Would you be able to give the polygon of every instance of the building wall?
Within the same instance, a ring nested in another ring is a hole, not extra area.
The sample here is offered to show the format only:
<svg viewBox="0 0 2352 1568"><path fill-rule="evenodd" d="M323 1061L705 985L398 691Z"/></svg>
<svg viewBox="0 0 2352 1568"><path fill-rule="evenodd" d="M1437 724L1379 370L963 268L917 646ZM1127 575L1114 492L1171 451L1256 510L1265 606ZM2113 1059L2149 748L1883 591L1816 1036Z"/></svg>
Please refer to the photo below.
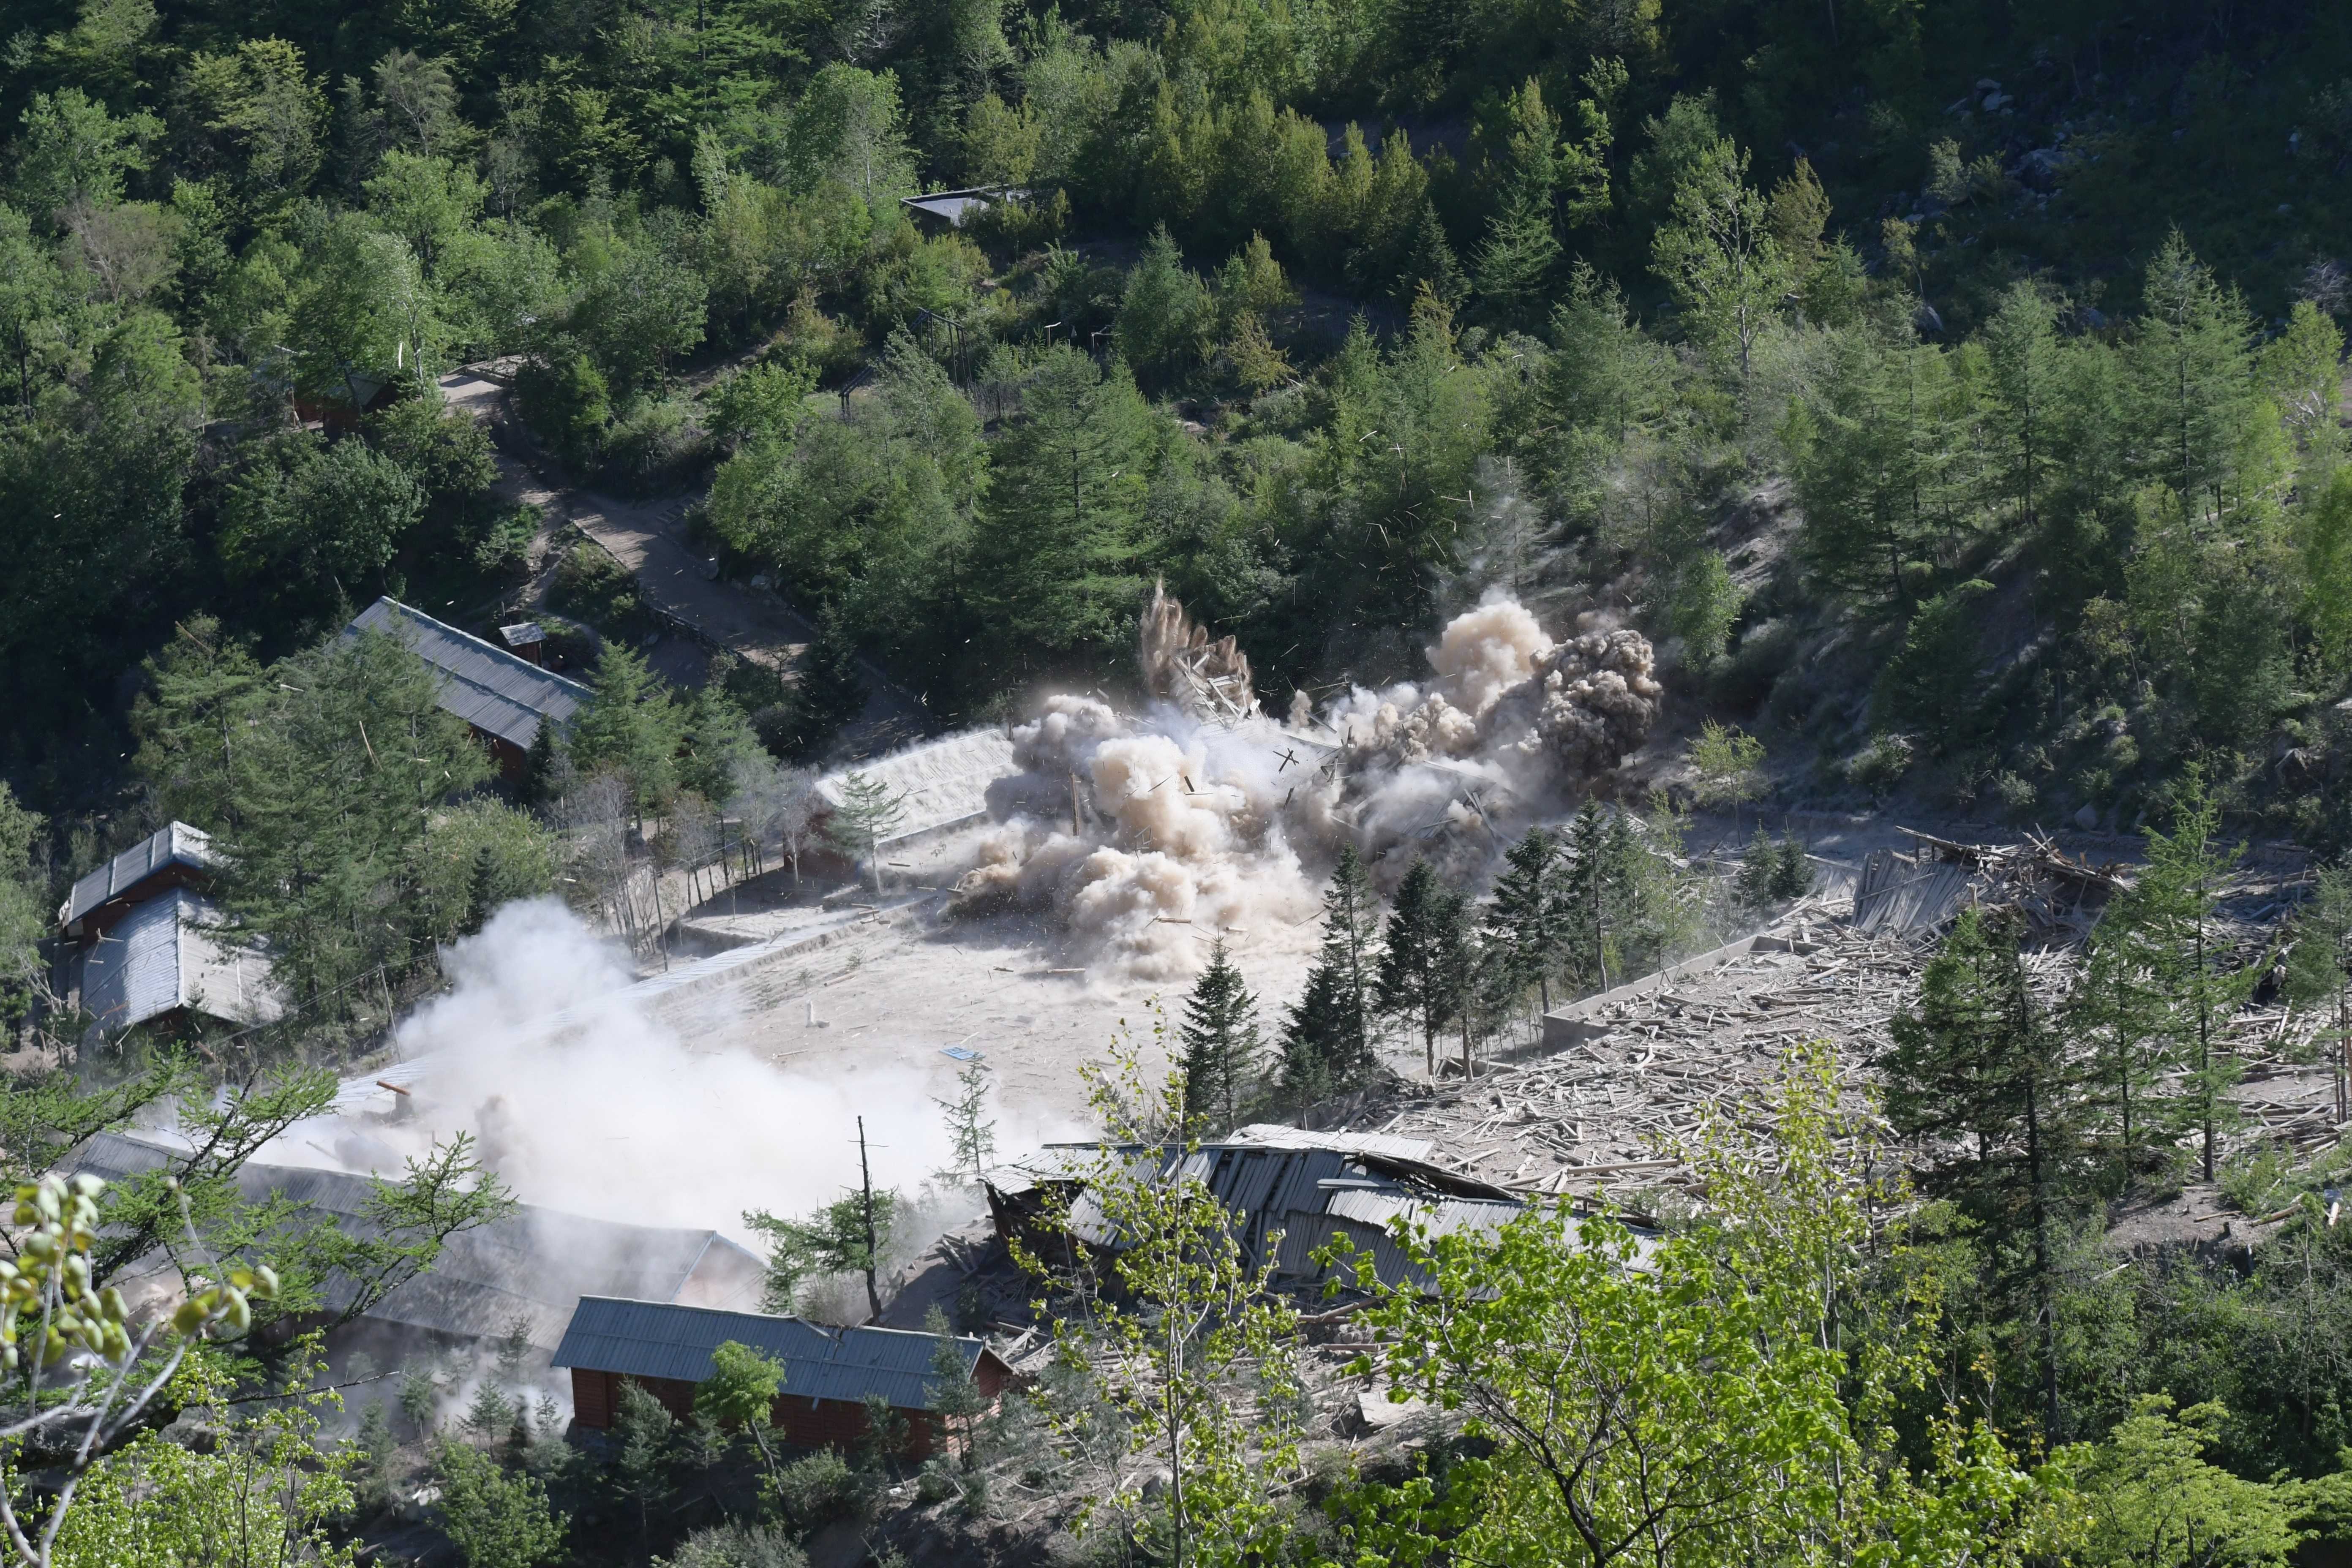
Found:
<svg viewBox="0 0 2352 1568"><path fill-rule="evenodd" d="M786 1396L774 1402L770 1423L787 1444L805 1448L854 1446L866 1438L869 1426L864 1404ZM572 1371L575 1423L584 1427L608 1431L615 1423L619 1406L619 1385L633 1380L654 1395L681 1422L691 1418L696 1385L671 1379L639 1377L574 1366ZM907 1458L919 1462L931 1457L942 1448L943 1422L929 1412L901 1411L907 1424ZM1004 1382L1003 1369L991 1357L983 1357L974 1380L992 1401L997 1396Z"/></svg>

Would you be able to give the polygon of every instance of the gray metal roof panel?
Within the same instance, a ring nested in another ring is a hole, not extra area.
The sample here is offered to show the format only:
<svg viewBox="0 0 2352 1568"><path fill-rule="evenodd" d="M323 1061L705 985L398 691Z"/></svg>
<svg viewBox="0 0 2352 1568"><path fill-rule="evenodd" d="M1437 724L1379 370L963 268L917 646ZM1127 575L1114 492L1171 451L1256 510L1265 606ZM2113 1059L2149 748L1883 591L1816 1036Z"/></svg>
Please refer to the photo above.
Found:
<svg viewBox="0 0 2352 1568"><path fill-rule="evenodd" d="M174 863L209 870L218 865L207 833L175 820L132 847L110 858L107 863L79 879L72 887L63 915L63 923L70 924L100 904L134 888L137 884Z"/></svg>
<svg viewBox="0 0 2352 1568"><path fill-rule="evenodd" d="M624 1294L665 1301L685 1291L734 1300L757 1282L761 1266L753 1255L711 1230L624 1224L527 1205L500 1219L448 1238L433 1269L391 1292L366 1314L371 1318L467 1337L490 1338L506 1333L518 1316L528 1322L533 1344L554 1348L583 1296ZM368 1176L334 1170L248 1163L237 1174L241 1197L253 1203L280 1197L331 1219L346 1234L363 1240L379 1233L368 1212L376 1188ZM162 1168L186 1151L123 1134L101 1134L88 1141L68 1166L118 1184ZM351 1300L352 1281L331 1277L321 1292L330 1310L339 1310Z"/></svg>
<svg viewBox="0 0 2352 1568"><path fill-rule="evenodd" d="M580 1300L551 1364L699 1383L710 1376L712 1354L724 1342L740 1343L784 1364L782 1396L856 1402L878 1393L899 1409L929 1409L932 1359L939 1341L928 1333L866 1327L828 1331L800 1319L650 1301L590 1296ZM983 1346L977 1338L959 1336L955 1341L968 1371L976 1364Z"/></svg>
<svg viewBox="0 0 2352 1568"><path fill-rule="evenodd" d="M388 598L380 598L345 628L347 637L365 629L394 636L447 677L437 697L441 706L479 729L527 748L536 737L542 716L567 727L591 697L589 688Z"/></svg>

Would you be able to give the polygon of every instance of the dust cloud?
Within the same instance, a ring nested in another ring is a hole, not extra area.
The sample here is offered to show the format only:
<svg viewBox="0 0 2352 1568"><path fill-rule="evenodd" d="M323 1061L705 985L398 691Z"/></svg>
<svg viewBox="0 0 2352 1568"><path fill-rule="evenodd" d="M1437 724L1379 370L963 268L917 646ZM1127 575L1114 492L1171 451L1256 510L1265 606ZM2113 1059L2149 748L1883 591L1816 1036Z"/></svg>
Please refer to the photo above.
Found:
<svg viewBox="0 0 2352 1568"><path fill-rule="evenodd" d="M693 1048L633 995L627 955L552 898L510 904L443 956L453 988L400 1026L399 1055L430 1060L402 1119L326 1118L298 1125L257 1157L314 1166L327 1152L345 1169L393 1176L436 1140L464 1133L477 1139L479 1156L524 1202L627 1223L715 1228L751 1244L739 1217L751 1207L796 1216L834 1199L858 1180L856 1117L864 1114L876 1182L913 1195L950 1161L948 1131L934 1102L948 1087L911 1070L873 1068L829 1082L793 1073L750 1052ZM999 1104L999 1146L1012 1148L1078 1134L1065 1124L1046 1126Z"/></svg>
<svg viewBox="0 0 2352 1568"><path fill-rule="evenodd" d="M1235 939L1312 920L1328 860L1345 841L1375 858L1412 838L1459 876L1476 876L1497 847L1495 812L1524 816L1562 801L1643 745L1663 697L1647 640L1588 617L1576 634L1556 643L1516 597L1490 590L1475 606L1453 618L1426 650L1430 678L1376 691L1355 686L1317 710L1302 693L1281 725L1247 707L1218 720L1199 702L1156 701L1144 715L1122 715L1096 696L1052 695L1035 719L1013 730L1016 773L989 786L992 826L973 845L974 864L957 886L957 908L968 913L1008 904L1055 912L1087 958L1142 980L1180 979L1198 971L1213 935ZM1144 641L1145 676L1155 692L1173 687L1154 648L1218 649L1217 669L1247 667L1224 643L1213 644L1160 593L1147 624L1178 629Z"/></svg>

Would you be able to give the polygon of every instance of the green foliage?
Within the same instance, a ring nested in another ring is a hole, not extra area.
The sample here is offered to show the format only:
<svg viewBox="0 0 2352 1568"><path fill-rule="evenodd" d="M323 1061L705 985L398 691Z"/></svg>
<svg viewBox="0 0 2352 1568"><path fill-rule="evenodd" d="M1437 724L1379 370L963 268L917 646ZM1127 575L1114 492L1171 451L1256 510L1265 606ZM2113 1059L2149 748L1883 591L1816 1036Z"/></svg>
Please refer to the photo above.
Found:
<svg viewBox="0 0 2352 1568"><path fill-rule="evenodd" d="M1974 579L1928 599L1917 607L1906 626L1900 649L1888 663L1874 694L1874 716L1883 728L1916 730L1937 752L1966 746L1972 737L1973 716L1981 687L1981 664L1978 628L1982 615L1973 602L1991 590L1991 584Z"/></svg>
<svg viewBox="0 0 2352 1568"><path fill-rule="evenodd" d="M1063 1361L1086 1379L1044 1406L1049 1428L1066 1454L1089 1452L1097 1399L1123 1421L1121 1449L1164 1466L1171 1479L1163 1503L1170 1554L1178 1561L1237 1562L1280 1552L1294 1535L1295 1522L1272 1494L1300 1474L1300 1334L1296 1309L1271 1290L1275 1260L1252 1267L1225 1210L1202 1179L1159 1145L1163 1130L1182 1126L1186 1112L1181 1071L1155 1083L1145 1080L1131 1045L1120 1045L1108 1066L1085 1069L1108 1142L1083 1178L1087 1198L1122 1243L1108 1266L1116 1291L1023 1259L1057 1294L1081 1291L1096 1303L1090 1312L1060 1317L1054 1327ZM1140 1479L1124 1479L1117 1488L1085 1499L1073 1521L1081 1533L1117 1528L1141 1502ZM1136 1144L1148 1151L1138 1160L1120 1148Z"/></svg>
<svg viewBox="0 0 2352 1568"><path fill-rule="evenodd" d="M1764 785L1760 770L1765 756L1762 741L1711 718L1703 721L1699 734L1686 747L1685 758L1695 772L1694 793L1702 806L1738 806L1760 793Z"/></svg>
<svg viewBox="0 0 2352 1568"><path fill-rule="evenodd" d="M979 1186L996 1150L995 1122L988 1116L988 1070L984 1061L968 1061L958 1073L956 1098L950 1101L933 1101L945 1113L953 1165L937 1174L940 1179Z"/></svg>
<svg viewBox="0 0 2352 1568"><path fill-rule="evenodd" d="M881 780L853 770L842 777L826 831L835 845L850 856L864 855L870 863L878 894L881 883L879 843L898 828L904 816L904 796Z"/></svg>
<svg viewBox="0 0 2352 1568"><path fill-rule="evenodd" d="M1221 938L1213 944L1209 961L1186 998L1183 1019L1178 1031L1187 1124L1222 1131L1239 1125L1240 1113L1255 1089L1261 1050L1255 1001Z"/></svg>
<svg viewBox="0 0 2352 1568"><path fill-rule="evenodd" d="M1113 337L1120 356L1150 384L1164 385L1180 378L1207 357L1216 326L1216 304L1202 279L1184 267L1181 253L1163 225L1154 230L1141 258L1129 276Z"/></svg>
<svg viewBox="0 0 2352 1568"><path fill-rule="evenodd" d="M1024 395L1022 419L998 444L988 505L972 541L973 596L993 644L989 653L1006 673L1038 672L1070 661L1100 659L1125 636L1143 589L1138 534L1151 456L1150 415L1125 369L1115 363L1108 374L1082 354L1059 346L1047 351Z"/></svg>
<svg viewBox="0 0 2352 1568"><path fill-rule="evenodd" d="M864 1192L850 1192L801 1221L781 1218L761 1209L745 1213L744 1224L769 1240L763 1301L768 1311L793 1313L802 1283L813 1275L866 1273L877 1268L889 1250L893 1230L905 1206L904 1197L887 1189L872 1193L870 1214Z"/></svg>
<svg viewBox="0 0 2352 1568"><path fill-rule="evenodd" d="M575 350L558 351L550 359L532 359L517 375L516 388L525 418L535 434L570 465L585 465L601 451L613 412L606 378L586 354Z"/></svg>
<svg viewBox="0 0 2352 1568"><path fill-rule="evenodd" d="M566 1533L567 1521L551 1509L544 1489L534 1477L509 1474L494 1460L464 1445L444 1441L436 1451L435 1465L441 1493L437 1502L442 1526L468 1568L539 1568L558 1559Z"/></svg>
<svg viewBox="0 0 2352 1568"><path fill-rule="evenodd" d="M271 595L296 610L334 609L373 594L404 537L422 518L427 496L404 465L355 438L328 444L301 432L289 432L268 443L230 493L222 540L223 554L234 573L266 583Z"/></svg>
<svg viewBox="0 0 2352 1568"><path fill-rule="evenodd" d="M756 1523L733 1522L694 1530L681 1543L674 1555L656 1560L661 1568L805 1568L807 1558L799 1546L776 1530Z"/></svg>
<svg viewBox="0 0 2352 1568"><path fill-rule="evenodd" d="M359 1561L357 1547L334 1543L331 1527L352 1507L359 1454L346 1446L321 1444L320 1428L342 1403L332 1390L313 1392L294 1385L260 1406L227 1405L231 1391L208 1369L198 1372L181 1391L183 1406L223 1425L218 1440L200 1449L151 1432L141 1434L89 1471L61 1523L48 1563L58 1568L179 1568L193 1562L255 1568L265 1563L349 1568ZM296 1362L305 1373L320 1370L315 1356L305 1353Z"/></svg>
<svg viewBox="0 0 2352 1568"><path fill-rule="evenodd" d="M1376 957L1374 951L1376 911L1368 872L1352 844L1342 843L1323 898L1323 931L1318 957L1286 1017L1279 1046L1281 1091L1300 1106L1361 1083L1377 1067L1371 1033Z"/></svg>
<svg viewBox="0 0 2352 1568"><path fill-rule="evenodd" d="M2288 1490L2239 1479L2202 1458L2225 1412L2217 1405L2196 1405L2172 1416L2173 1401L2161 1396L2144 1396L2105 1442L2075 1451L2074 1479L2087 1519L2076 1561L2090 1563L2284 1565L2308 1533L2295 1525L2295 1503Z"/></svg>
<svg viewBox="0 0 2352 1568"><path fill-rule="evenodd" d="M302 1006L347 1009L351 982L375 968L403 969L430 951L432 910L449 910L449 864L434 861L434 806L487 779L491 765L463 723L438 706L436 675L394 639L373 633L334 638L261 671L243 651L215 643L216 628L194 622L146 669L152 690L134 711L139 768L168 808L214 831L230 862L226 903L241 925L271 942L274 975ZM529 878L529 838L507 833L514 875Z"/></svg>
<svg viewBox="0 0 2352 1568"><path fill-rule="evenodd" d="M821 1448L780 1467L769 1493L785 1519L800 1531L812 1532L837 1521L861 1519L874 1508L875 1490L868 1477L855 1469L836 1448Z"/></svg>
<svg viewBox="0 0 2352 1568"><path fill-rule="evenodd" d="M34 860L34 850L46 827L42 816L24 809L8 785L0 781L0 1019L13 1024L24 1016L45 969L37 944L47 935L50 921L46 877Z"/></svg>
<svg viewBox="0 0 2352 1568"><path fill-rule="evenodd" d="M712 1375L697 1386L694 1410L698 1420L706 1417L751 1437L771 1477L775 1473L776 1458L769 1437L775 1405L786 1375L782 1364L739 1343L729 1340L712 1352Z"/></svg>
<svg viewBox="0 0 2352 1568"><path fill-rule="evenodd" d="M829 608L820 615L816 636L807 645L794 669L794 678L780 716L782 722L765 738L771 748L786 757L806 761L821 758L864 713L871 693L843 612Z"/></svg>
<svg viewBox="0 0 2352 1568"><path fill-rule="evenodd" d="M1507 1562L1566 1542L1593 1563L1639 1560L1663 1541L1677 1561L1779 1554L1832 1542L1840 1553L2016 1561L2057 1535L2060 1479L2026 1474L1988 1427L1942 1417L1929 1462L1914 1470L1877 1446L1887 1401L1916 1376L1924 1346L1915 1338L1833 1341L1825 1325L1866 1265L1868 1188L1832 1155L1839 1123L1832 1066L1818 1054L1790 1061L1776 1110L1777 1137L1770 1151L1743 1149L1717 1127L1700 1148L1711 1200L1696 1222L1644 1244L1607 1217L1535 1207L1488 1239L1394 1224L1391 1235L1424 1271L1404 1286L1377 1285L1368 1253L1355 1260L1356 1281L1375 1296L1367 1318L1381 1345L1357 1366L1460 1416L1489 1452L1450 1471L1444 1500L1429 1478L1368 1496L1351 1533L1358 1542L1383 1541L1391 1561L1427 1561L1445 1502L1447 1553Z"/></svg>
<svg viewBox="0 0 2352 1568"><path fill-rule="evenodd" d="M1427 861L1416 859L1401 883L1384 932L1374 980L1373 1001L1381 1013L1400 1019L1418 1030L1424 1042L1427 1071L1435 1076L1437 1035L1461 1016L1467 998L1470 963L1469 905L1466 896L1443 886Z"/></svg>
<svg viewBox="0 0 2352 1568"><path fill-rule="evenodd" d="M584 774L608 768L625 779L639 813L667 800L677 787L678 752L684 738L685 716L667 687L632 651L615 642L605 643L590 682L592 699L577 716L566 744L572 765Z"/></svg>

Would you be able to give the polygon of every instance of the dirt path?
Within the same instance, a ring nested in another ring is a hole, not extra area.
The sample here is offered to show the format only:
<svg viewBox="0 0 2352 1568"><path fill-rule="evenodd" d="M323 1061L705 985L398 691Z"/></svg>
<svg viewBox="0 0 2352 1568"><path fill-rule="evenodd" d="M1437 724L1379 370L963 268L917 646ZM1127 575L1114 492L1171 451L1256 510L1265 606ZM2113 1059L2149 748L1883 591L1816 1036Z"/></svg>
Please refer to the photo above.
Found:
<svg viewBox="0 0 2352 1568"><path fill-rule="evenodd" d="M494 453L500 477L493 488L504 499L539 507L551 526L576 525L636 576L643 599L656 611L715 643L789 674L814 635L814 628L775 593L715 579L715 563L696 551L684 536L683 517L690 502L680 497L633 503L592 491L552 486L522 460L501 447ZM917 737L929 730L920 704L870 668L868 705L851 737L858 752L878 751ZM460 371L441 379L440 386L447 404L488 422L498 411L506 388L473 371ZM700 685L703 665L698 652L667 648L651 661L666 676L679 684Z"/></svg>

